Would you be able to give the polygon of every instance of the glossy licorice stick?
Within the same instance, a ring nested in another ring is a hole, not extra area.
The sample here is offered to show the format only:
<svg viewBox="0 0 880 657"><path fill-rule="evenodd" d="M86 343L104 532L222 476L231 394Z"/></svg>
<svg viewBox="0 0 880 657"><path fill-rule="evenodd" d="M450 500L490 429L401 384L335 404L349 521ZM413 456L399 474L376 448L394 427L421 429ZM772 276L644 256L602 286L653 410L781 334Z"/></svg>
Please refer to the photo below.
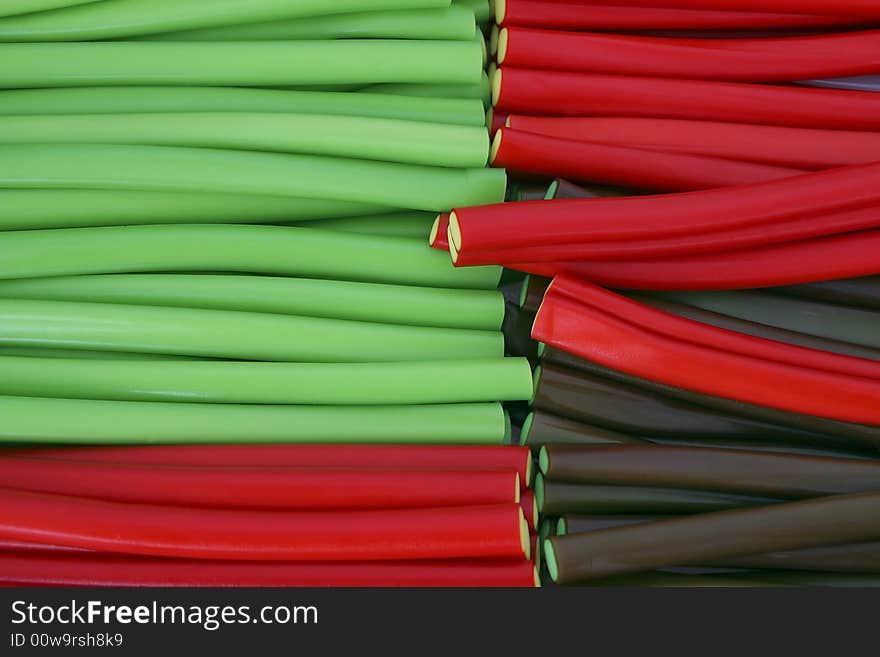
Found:
<svg viewBox="0 0 880 657"><path fill-rule="evenodd" d="M843 89L874 92L880 91L880 76L876 75L869 75L865 76L860 76L820 80L815 80L803 81L800 83L809 86L821 87L835 89Z"/></svg>
<svg viewBox="0 0 880 657"><path fill-rule="evenodd" d="M499 330L504 316L504 302L500 292L487 290L470 290L378 284L307 278L198 274L114 274L108 275L78 276L0 280L0 298L59 300L248 311L356 320L404 325Z"/></svg>
<svg viewBox="0 0 880 657"><path fill-rule="evenodd" d="M781 166L816 170L876 161L880 138L876 132L833 130L825 130L704 121L619 117L542 117L513 115L508 117L507 124L512 129L559 138L677 153L684 153L766 163Z"/></svg>
<svg viewBox="0 0 880 657"><path fill-rule="evenodd" d="M162 112L237 112L303 114L321 114L329 116L358 116L478 126L483 126L485 118L481 103L471 99L427 98L358 92L303 91L253 88L148 86L135 87L122 86L118 87L79 87L55 89L0 90L0 115L115 114Z"/></svg>
<svg viewBox="0 0 880 657"><path fill-rule="evenodd" d="M422 241L430 231L434 218L434 214L418 211L410 211L362 216L342 217L332 217L292 222L292 225L298 225L311 228L377 236L404 237L415 239Z"/></svg>
<svg viewBox="0 0 880 657"><path fill-rule="evenodd" d="M36 536L56 544L129 554L190 558L277 561L384 561L416 559L492 557L523 558L528 545L528 528L518 503L431 509L406 509L326 512L290 511L254 511L184 508L139 504L133 513L131 505L53 495L36 494L1 489L0 537L25 540Z"/></svg>
<svg viewBox="0 0 880 657"><path fill-rule="evenodd" d="M790 298L761 291L748 290L707 293L686 292L682 293L660 293L662 297L708 310L767 325L875 349L880 348L880 314L874 310L848 307L833 303Z"/></svg>
<svg viewBox="0 0 880 657"><path fill-rule="evenodd" d="M536 134L503 126L493 137L491 164L523 174L565 177L583 181L662 191L688 191L749 184L784 178L802 173L804 169L719 157L645 149L634 146L611 145Z"/></svg>
<svg viewBox="0 0 880 657"><path fill-rule="evenodd" d="M0 356L0 394L45 397L147 401L274 404L362 405L454 403L528 399L531 392L531 372L526 359L482 359L396 363L311 363L188 361L181 362L151 361L88 360Z"/></svg>
<svg viewBox="0 0 880 657"><path fill-rule="evenodd" d="M778 500L764 496L751 496L719 492L643 486L628 486L589 484L574 484L547 480L541 475L537 475L535 485L536 496L541 515L558 515L566 513L593 514L697 514L727 509L770 504Z"/></svg>
<svg viewBox="0 0 880 657"><path fill-rule="evenodd" d="M468 559L419 561L310 563L192 560L112 555L61 555L22 553L3 553L0 558L0 582L22 586L88 586L215 587L219 586L378 587L540 587L534 563L521 559Z"/></svg>
<svg viewBox="0 0 880 657"><path fill-rule="evenodd" d="M162 146L176 146L315 154L426 165L464 168L485 166L490 145L484 128L380 118L307 114L209 112L203 113L95 114L91 115L0 116L0 144L43 143L140 144Z"/></svg>
<svg viewBox="0 0 880 657"><path fill-rule="evenodd" d="M561 178L557 178L549 184L547 198L552 199L593 198L612 196L624 196L631 195L631 192L621 189L595 185L591 185L587 187L580 186Z"/></svg>
<svg viewBox="0 0 880 657"><path fill-rule="evenodd" d="M18 230L154 223L271 223L283 221L314 221L326 218L358 218L383 212L388 209L368 203L262 195L213 194L194 192L174 192L86 189L74 190L2 189L0 193L0 230Z"/></svg>
<svg viewBox="0 0 880 657"><path fill-rule="evenodd" d="M524 486L531 482L532 460L530 451L524 447L480 445L203 445L196 446L177 445L159 446L45 447L17 450L7 449L1 453L25 457L106 463L150 465L176 467L326 467L415 469L433 467L451 469L503 469L517 471Z"/></svg>
<svg viewBox="0 0 880 657"><path fill-rule="evenodd" d="M456 204L497 202L503 199L506 175L499 169L460 169L311 155L143 145L75 144L0 145L0 188L55 189L90 188L194 192L215 192L325 198L420 210L444 211Z"/></svg>
<svg viewBox="0 0 880 657"><path fill-rule="evenodd" d="M836 279L874 275L880 271L875 255L880 247L880 230L866 230L781 244L728 251L666 258L610 261L573 261L550 263L506 263L506 267L528 273L549 276L564 273L610 287L644 290L725 290L781 286L810 283Z"/></svg>
<svg viewBox="0 0 880 657"><path fill-rule="evenodd" d="M562 1L526 0L495 0L495 18L499 25L516 25L564 30L597 30L620 31L702 29L726 29L820 27L865 23L870 21L855 17L784 13L753 12L725 10L674 9L663 7L653 8L594 4L584 5Z"/></svg>
<svg viewBox="0 0 880 657"><path fill-rule="evenodd" d="M880 128L878 113L880 98L869 92L764 85L756 84L545 71L504 66L497 71L493 86L493 104L498 112L555 116L634 116L735 122L798 127L871 131Z"/></svg>
<svg viewBox="0 0 880 657"><path fill-rule="evenodd" d="M174 41L229 41L252 40L312 40L350 38L372 38L438 40L472 40L475 33L475 21L473 13L464 7L454 6L423 9L405 9L389 11L369 11L300 18L275 20L268 22L233 24L220 27L170 32L142 37L151 40Z"/></svg>
<svg viewBox="0 0 880 657"><path fill-rule="evenodd" d="M880 539L880 525L876 521L880 512L880 493L862 493L783 503L757 508L710 513L652 523L551 538L545 541L545 556L553 581L568 582L694 563L702 563L751 554L871 541Z"/></svg>
<svg viewBox="0 0 880 657"><path fill-rule="evenodd" d="M613 444L628 443L645 444L644 440L566 418L552 415L536 409L526 417L520 436L520 443L534 448L549 443L598 444Z"/></svg>
<svg viewBox="0 0 880 657"><path fill-rule="evenodd" d="M95 350L173 354L247 360L338 363L345 362L444 360L499 357L503 355L503 339L500 333L468 329L441 328L251 312L84 302L0 299L0 345L54 348L85 348Z"/></svg>
<svg viewBox="0 0 880 657"><path fill-rule="evenodd" d="M880 571L880 543L857 543L855 544L775 552L720 560L711 564L715 566L752 569L770 569L868 573ZM557 522L557 535L573 534L629 525L642 524L665 519L671 516L647 516L632 515L628 516L593 516L566 514Z"/></svg>
<svg viewBox="0 0 880 657"><path fill-rule="evenodd" d="M355 443L374 442L395 443L502 444L509 430L504 412L499 403L443 404L437 405L380 406L251 405L77 400L3 396L0 400L4 420L0 435L0 442L83 444L204 443Z"/></svg>
<svg viewBox="0 0 880 657"><path fill-rule="evenodd" d="M627 445L582 447L550 444L541 448L539 461L541 470L550 480L587 484L624 485L640 485L726 492L796 499L874 491L880 490L880 462L855 459L824 458L724 449Z"/></svg>
<svg viewBox="0 0 880 657"><path fill-rule="evenodd" d="M536 313L544 296L551 279L538 276L527 276L521 292L520 305L525 311Z"/></svg>
<svg viewBox="0 0 880 657"><path fill-rule="evenodd" d="M723 256L745 258L750 251L771 248L799 248L802 242L819 238L831 238L866 229L874 229L878 226L877 209L871 206L802 216L788 220L772 222L765 226L752 226L697 234L614 241L585 242L531 246L524 240L523 246L463 252L452 251L456 265L476 265L501 262L562 263L563 268L569 262L579 260L591 261L584 266L613 266L620 261L663 259L668 263L673 260L719 253Z"/></svg>
<svg viewBox="0 0 880 657"><path fill-rule="evenodd" d="M253 0L246 5L229 0L221 0L206 4L196 0L115 0L114 2L64 9L49 13L8 18L0 22L0 40L9 41L82 41L123 37L262 21L289 19L355 11L367 11L440 7L446 4L441 0L343 0L336 3L323 0L309 0L292 3L286 0Z"/></svg>
<svg viewBox="0 0 880 657"><path fill-rule="evenodd" d="M670 385L684 387L704 393L832 419L880 425L880 410L875 403L880 392L876 361L840 356L721 331L639 306L617 302L623 298L586 283L557 276L549 289L536 319L532 337L637 376L645 376ZM621 352L619 344L636 344L640 346L638 359L634 361L632 352ZM674 324L684 332L674 337L666 331ZM676 361L675 371L669 366L670 358ZM645 320L658 324L646 329ZM603 309L594 305L602 297ZM707 371L714 373L711 381L706 378Z"/></svg>
<svg viewBox="0 0 880 657"><path fill-rule="evenodd" d="M519 475L513 470L385 469L318 468L175 468L33 459L0 456L0 466L5 488L127 503L229 509L298 509L305 510L336 509L341 510L409 508L428 508L520 502Z"/></svg>
<svg viewBox="0 0 880 657"><path fill-rule="evenodd" d="M502 329L505 337L505 346L507 353L528 358L534 364L537 360L537 343L531 340L530 333L534 319L534 315L511 303L507 303L504 321Z"/></svg>
<svg viewBox="0 0 880 657"><path fill-rule="evenodd" d="M0 279L27 278L90 274L165 271L198 271L255 273L453 288L496 289L501 273L498 267L456 269L450 264L448 256L407 238L380 237L298 227L273 226L197 225L150 225L23 231L0 233L0 250L3 254Z"/></svg>
<svg viewBox="0 0 880 657"><path fill-rule="evenodd" d="M778 438L797 438L798 432L754 419L719 412L684 401L650 392L629 385L544 362L535 372L536 393L533 399L533 407L544 412L619 432L658 439L704 440L709 441L726 438L746 439L760 441Z"/></svg>
<svg viewBox="0 0 880 657"><path fill-rule="evenodd" d="M555 535L563 535L594 531L615 527L647 523L675 516L659 515L597 515L563 514L557 522Z"/></svg>
<svg viewBox="0 0 880 657"><path fill-rule="evenodd" d="M771 289L770 292L811 299L847 306L866 309L880 310L880 276L825 281L809 284Z"/></svg>
<svg viewBox="0 0 880 657"><path fill-rule="evenodd" d="M781 82L813 78L849 76L876 73L880 68L876 46L879 33L873 30L790 37L741 38L714 40L680 37L673 39L662 37L604 34L535 29L524 27L508 27L500 31L497 58L497 63L530 68L722 81ZM556 48L565 53L565 57L553 57Z"/></svg>
<svg viewBox="0 0 880 657"><path fill-rule="evenodd" d="M662 298L629 292L626 296L644 304L675 315L713 326L754 336L833 353L873 360L880 360L880 350L836 339L823 338L807 332L798 332L804 324L793 321L788 326L797 327L798 331L773 326L763 322L740 319L734 316L700 308L684 302L666 300L679 298L675 293L659 294ZM726 293L716 293L723 297Z"/></svg>
<svg viewBox="0 0 880 657"><path fill-rule="evenodd" d="M544 362L549 362L638 388L659 396L677 399L700 406L778 426L777 431L781 432L788 428L788 438L795 444L835 449L864 450L875 455L880 447L880 429L867 425L836 421L804 414L792 413L760 405L750 404L696 392L629 375L614 369L610 369L555 348L547 346L543 351L542 358Z"/></svg>
<svg viewBox="0 0 880 657"><path fill-rule="evenodd" d="M780 180L739 187L676 194L614 198L565 199L553 203L551 215L542 201L489 205L477 208L456 208L450 219L450 229L460 251L475 251L522 246L525 239L531 245L550 245L577 242L600 242L666 238L714 233L792 220L802 217L862 208L875 205L880 201L880 162L809 173ZM534 230L540 217L541 232Z"/></svg>

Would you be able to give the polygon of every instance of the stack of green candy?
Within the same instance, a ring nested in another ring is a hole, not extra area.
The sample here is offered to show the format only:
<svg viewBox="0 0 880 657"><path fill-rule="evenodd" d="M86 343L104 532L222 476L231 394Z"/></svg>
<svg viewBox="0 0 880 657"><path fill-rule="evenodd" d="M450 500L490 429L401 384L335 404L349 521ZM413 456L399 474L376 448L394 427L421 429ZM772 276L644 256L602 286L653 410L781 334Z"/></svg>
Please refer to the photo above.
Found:
<svg viewBox="0 0 880 657"><path fill-rule="evenodd" d="M198 0L16 0L0 7L0 408L0 442L13 443L380 442L502 443L510 433L502 401L529 398L532 376L525 360L504 358L499 267L454 269L446 255L424 244L433 218L454 206L499 202L505 197L505 173L485 168L489 146L483 105L485 45L474 14L487 21L488 4L442 0L257 0L208 3Z"/></svg>

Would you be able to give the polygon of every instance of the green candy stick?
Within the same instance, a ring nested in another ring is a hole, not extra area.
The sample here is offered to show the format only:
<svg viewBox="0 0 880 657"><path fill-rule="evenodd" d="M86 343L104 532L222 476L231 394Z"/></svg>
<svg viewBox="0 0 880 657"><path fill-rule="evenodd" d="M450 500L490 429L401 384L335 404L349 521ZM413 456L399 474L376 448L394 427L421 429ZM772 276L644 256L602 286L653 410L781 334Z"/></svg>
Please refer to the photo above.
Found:
<svg viewBox="0 0 880 657"><path fill-rule="evenodd" d="M446 253L407 238L380 237L299 227L183 224L175 225L128 226L4 232L0 236L0 279L110 273L178 271L241 272L440 287L494 290L500 280L501 268L495 266L455 268Z"/></svg>
<svg viewBox="0 0 880 657"><path fill-rule="evenodd" d="M431 228L436 217L434 213L414 211L363 216L341 217L333 217L292 223L295 225L302 225L313 228L379 236L406 237L419 240L424 242L425 236L429 235Z"/></svg>
<svg viewBox="0 0 880 657"><path fill-rule="evenodd" d="M453 207L500 202L504 195L507 174L501 169L460 169L318 156L175 147L118 145L41 144L37 145L0 145L0 188L47 188L51 189L90 188L259 194L312 198L327 198L395 207L443 212Z"/></svg>
<svg viewBox="0 0 880 657"><path fill-rule="evenodd" d="M269 22L239 24L207 29L182 31L144 37L151 40L174 41L282 40L311 40L349 38L381 38L433 40L471 40L476 32L474 14L465 7L455 6L433 9L362 12L304 18L277 20Z"/></svg>
<svg viewBox="0 0 880 657"><path fill-rule="evenodd" d="M399 95L419 97L442 98L475 99L480 100L484 109L491 105L491 88L489 78L484 72L481 79L475 83L455 84L422 84L391 83L372 85L365 88L365 92L372 93Z"/></svg>
<svg viewBox="0 0 880 657"><path fill-rule="evenodd" d="M45 190L41 189L0 189L0 231L74 227L87 227L166 223L274 223L292 221L301 222L342 217L349 221L383 212L385 208L371 204L325 199L308 199L280 196L224 194L220 193L141 191L134 190L64 189ZM427 227L418 234L425 235L436 213L419 213L424 216Z"/></svg>
<svg viewBox="0 0 880 657"><path fill-rule="evenodd" d="M359 405L397 405L503 401L527 399L531 384L531 372L526 359L507 358L455 361L386 363L303 363L200 361L138 361L0 357L0 395L137 401L266 404Z"/></svg>
<svg viewBox="0 0 880 657"><path fill-rule="evenodd" d="M244 311L356 320L381 323L500 331L504 313L504 301L500 292L485 290L463 290L314 279L261 276L160 274L114 274L102 275L0 280L0 298L92 302Z"/></svg>
<svg viewBox="0 0 880 657"><path fill-rule="evenodd" d="M295 0L249 0L245 2L237 0L114 0L63 9L58 11L12 18L0 21L0 39L8 41L85 41L261 21L266 21L358 11L447 7L450 0ZM77 4L76 0L30 0L29 4L51 8ZM4 5L10 1L17 5L21 0L4 0Z"/></svg>
<svg viewBox="0 0 880 657"><path fill-rule="evenodd" d="M229 405L215 404L107 401L13 397L0 397L0 442L91 444L184 443L399 443L502 444L506 436L506 416L499 403L392 406Z"/></svg>
<svg viewBox="0 0 880 657"><path fill-rule="evenodd" d="M0 7L0 16L7 16L45 11L59 8L63 8L95 2L97 0L4 0Z"/></svg>
<svg viewBox="0 0 880 657"><path fill-rule="evenodd" d="M381 93L313 91L298 91L252 88L144 86L140 87L121 86L117 87L79 87L55 89L29 89L0 91L0 115L110 114L164 112L171 113L194 112L241 112L311 114L334 116L358 116L477 126L484 127L485 117L481 104L473 99L419 97Z"/></svg>
<svg viewBox="0 0 880 657"><path fill-rule="evenodd" d="M482 68L482 53L477 43L463 41L366 40L255 42L129 42L0 44L0 87L11 88L130 85L134 84L246 86L270 86L400 83L447 84L476 84L479 80ZM238 3L243 9L250 5Z"/></svg>
<svg viewBox="0 0 880 657"><path fill-rule="evenodd" d="M8 299L0 299L0 345L48 348L63 348L168 354L248 360L319 362L351 362L466 359L499 357L503 355L503 336L500 332L385 324L357 321L261 313L100 303Z"/></svg>
<svg viewBox="0 0 880 657"><path fill-rule="evenodd" d="M164 113L31 116L0 116L0 144L141 144L165 146L187 146L326 155L446 167L483 167L487 163L489 151L488 134L484 128L367 117L291 114L213 113Z"/></svg>

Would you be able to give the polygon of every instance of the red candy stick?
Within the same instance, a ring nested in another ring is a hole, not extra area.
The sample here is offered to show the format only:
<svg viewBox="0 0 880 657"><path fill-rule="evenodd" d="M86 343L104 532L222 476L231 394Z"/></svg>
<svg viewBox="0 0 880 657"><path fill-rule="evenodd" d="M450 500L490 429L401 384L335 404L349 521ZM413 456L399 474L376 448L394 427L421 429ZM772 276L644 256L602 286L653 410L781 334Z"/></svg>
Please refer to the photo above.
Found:
<svg viewBox="0 0 880 657"><path fill-rule="evenodd" d="M880 381L834 374L723 351L684 340L671 338L573 298L585 283L561 275L550 286L537 316L532 333L533 338L587 359L632 375L707 394L800 413L859 423L880 424Z"/></svg>
<svg viewBox="0 0 880 657"><path fill-rule="evenodd" d="M252 562L207 561L102 555L0 554L0 583L20 585L75 586L149 586L153 587L240 586L267 587L274 586L331 587L533 587L539 585L533 563L522 559L500 560L495 559L397 562L326 563Z"/></svg>
<svg viewBox="0 0 880 657"><path fill-rule="evenodd" d="M193 468L91 463L0 456L0 480L6 488L121 502L234 509L300 509L305 510L423 508L507 503L519 501L519 476L512 470L397 469L309 468Z"/></svg>
<svg viewBox="0 0 880 657"><path fill-rule="evenodd" d="M491 446L379 445L207 445L181 446L132 446L39 448L8 450L6 454L32 457L94 462L187 467L312 467L389 468L513 469L518 472L524 485L530 481L532 464L531 454L527 447Z"/></svg>
<svg viewBox="0 0 880 657"><path fill-rule="evenodd" d="M759 288L868 276L880 273L880 230L872 230L758 248L664 259L598 262L506 263L507 267L546 277L566 273L609 287L649 290L713 290Z"/></svg>
<svg viewBox="0 0 880 657"><path fill-rule="evenodd" d="M516 262L555 262L579 259L596 261L613 260L630 260L638 258L670 258L767 246L877 227L880 223L880 207L866 207L856 209L801 217L742 228L674 237L660 237L653 239L611 241L529 246L531 234L523 234L523 246L503 249L457 252L456 265L477 265Z"/></svg>
<svg viewBox="0 0 880 657"><path fill-rule="evenodd" d="M689 191L750 184L780 179L804 173L803 169L788 168L780 166L697 155L663 152L550 137L503 127L495 136L491 160L492 165L516 172L549 176L559 176L569 179L642 189L665 191Z"/></svg>
<svg viewBox="0 0 880 657"><path fill-rule="evenodd" d="M880 162L806 174L769 182L732 188L653 196L557 200L552 203L552 213L545 201L527 201L514 204L499 204L457 209L450 215L450 233L457 249L466 251L494 249L520 246L524 235L531 234L533 244L562 244L576 242L618 241L730 230L800 217L880 205Z"/></svg>
<svg viewBox="0 0 880 657"><path fill-rule="evenodd" d="M305 561L379 561L484 557L523 558L528 545L528 527L519 504L420 509L353 511L270 511L198 509L151 505L134 505L0 489L0 539L39 542L111 552L152 556L231 560Z"/></svg>
<svg viewBox="0 0 880 657"><path fill-rule="evenodd" d="M558 116L634 116L735 122L799 127L853 130L880 130L880 94L868 92L738 83L533 70L505 66L497 70L493 83L493 102L496 110L504 113Z"/></svg>
<svg viewBox="0 0 880 657"><path fill-rule="evenodd" d="M798 168L819 170L855 164L864 164L877 161L880 153L880 133L875 132L811 129L715 122L666 119L603 117L541 117L513 115L508 118L509 127L515 130L564 139L670 152L736 159Z"/></svg>
<svg viewBox="0 0 880 657"><path fill-rule="evenodd" d="M727 10L671 9L664 7L655 8L572 3L537 0L496 0L496 20L501 26L516 25L564 30L605 30L616 31L706 29L755 29L805 27L821 27L852 24L867 21L845 16L835 16L735 11Z"/></svg>
<svg viewBox="0 0 880 657"><path fill-rule="evenodd" d="M773 38L700 39L568 32L513 27L502 29L499 35L497 59L499 65L528 68L669 78L755 82L780 82L829 77L841 77L873 74L880 70L879 31L871 30L849 33Z"/></svg>

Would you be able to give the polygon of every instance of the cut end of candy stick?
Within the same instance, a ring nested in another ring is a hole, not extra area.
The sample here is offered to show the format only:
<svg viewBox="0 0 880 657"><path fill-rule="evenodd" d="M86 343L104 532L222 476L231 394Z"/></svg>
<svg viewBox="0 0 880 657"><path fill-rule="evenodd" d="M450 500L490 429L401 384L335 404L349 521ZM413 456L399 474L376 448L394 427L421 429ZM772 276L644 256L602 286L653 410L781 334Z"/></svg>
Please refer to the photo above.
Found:
<svg viewBox="0 0 880 657"><path fill-rule="evenodd" d="M495 0L495 4L494 13L495 21L497 25L502 25L506 14L506 0Z"/></svg>
<svg viewBox="0 0 880 657"><path fill-rule="evenodd" d="M450 213L447 235L451 257L453 262L456 262L461 248L461 231L459 222L456 214L454 211Z"/></svg>
<svg viewBox="0 0 880 657"><path fill-rule="evenodd" d="M520 435L520 444L523 445L527 444L527 440L534 420L534 413L529 413L525 420L524 420ZM538 479L536 475L535 480Z"/></svg>
<svg viewBox="0 0 880 657"><path fill-rule="evenodd" d="M537 357L539 358L543 357L544 354L546 350L546 343L540 342L538 343L537 352Z"/></svg>
<svg viewBox="0 0 880 657"><path fill-rule="evenodd" d="M532 389L531 396L529 400L529 404L533 405L536 397L542 374L543 369L541 365L537 365L534 370L532 380Z"/></svg>
<svg viewBox="0 0 880 657"><path fill-rule="evenodd" d="M552 539L545 539L543 543L543 553L545 562L546 562L548 573L554 582L558 580L558 567L554 549L552 543Z"/></svg>
<svg viewBox="0 0 880 657"><path fill-rule="evenodd" d="M498 106L501 92L502 82L502 69L499 68L493 72L491 79L491 101L493 106Z"/></svg>
<svg viewBox="0 0 880 657"><path fill-rule="evenodd" d="M534 583L536 588L541 588L541 583L539 573L539 567L537 563L533 569L533 573Z"/></svg>
<svg viewBox="0 0 880 657"><path fill-rule="evenodd" d="M508 116L506 120L505 119L504 127L511 127L512 123L512 120L513 116L511 115L512 116Z"/></svg>
<svg viewBox="0 0 880 657"><path fill-rule="evenodd" d="M561 536L567 534L567 525L566 521L564 517L561 517L557 520L555 532L556 534Z"/></svg>
<svg viewBox="0 0 880 657"><path fill-rule="evenodd" d="M529 526L522 508L518 509L520 528L520 532L521 548L524 555L527 560L531 560L531 546Z"/></svg>
<svg viewBox="0 0 880 657"><path fill-rule="evenodd" d="M499 34L499 29L498 25L494 25L491 29L489 39L489 53L494 57L498 50Z"/></svg>
<svg viewBox="0 0 880 657"><path fill-rule="evenodd" d="M539 468L541 473L545 475L547 474L549 467L549 454L546 446L542 446L539 452Z"/></svg>
<svg viewBox="0 0 880 657"><path fill-rule="evenodd" d="M539 512L543 511L545 491L545 484L544 477L541 473L536 474L534 487L535 499L538 506Z"/></svg>
<svg viewBox="0 0 880 657"><path fill-rule="evenodd" d="M559 185L558 180L553 180L548 187L547 192L545 198L551 200L555 198ZM510 118L508 118L508 126L509 128Z"/></svg>
<svg viewBox="0 0 880 657"><path fill-rule="evenodd" d="M429 246L434 246L436 242L439 230L442 215L437 215L432 225L428 241Z"/></svg>
<svg viewBox="0 0 880 657"><path fill-rule="evenodd" d="M501 146L502 139L504 131L504 127L496 132L492 141L489 157L489 164L492 165L494 164Z"/></svg>
<svg viewBox="0 0 880 657"><path fill-rule="evenodd" d="M498 38L496 60L499 65L503 64L507 54L509 38L509 32L507 28L502 28L499 32Z"/></svg>
<svg viewBox="0 0 880 657"><path fill-rule="evenodd" d="M520 478L518 473L514 473L514 499L516 503L520 503L521 499L521 483Z"/></svg>
<svg viewBox="0 0 880 657"><path fill-rule="evenodd" d="M510 444L512 439L512 424L509 413L505 410L503 410L504 428L503 444Z"/></svg>
<svg viewBox="0 0 880 657"><path fill-rule="evenodd" d="M530 452L526 454L526 461L524 473L525 473L525 482L524 482L527 487L530 486L533 480L533 463Z"/></svg>

